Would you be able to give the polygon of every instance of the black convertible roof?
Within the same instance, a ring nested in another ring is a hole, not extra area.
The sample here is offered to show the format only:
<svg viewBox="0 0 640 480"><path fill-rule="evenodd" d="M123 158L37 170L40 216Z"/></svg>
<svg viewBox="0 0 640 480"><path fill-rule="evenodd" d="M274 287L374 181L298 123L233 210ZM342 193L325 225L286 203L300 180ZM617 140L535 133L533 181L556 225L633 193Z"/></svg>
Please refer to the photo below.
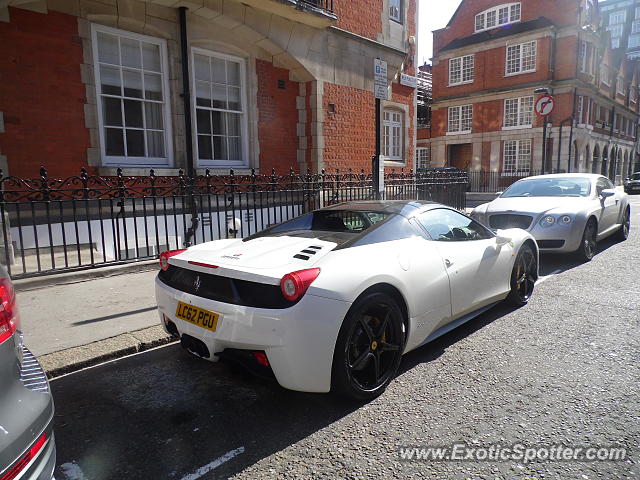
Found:
<svg viewBox="0 0 640 480"><path fill-rule="evenodd" d="M399 214L403 216L408 216L416 210L420 209L426 206L439 207L444 206L438 203L430 201L422 200L369 200L365 201L355 201L345 202L323 208L321 210L363 211L372 212L377 212L393 214Z"/></svg>

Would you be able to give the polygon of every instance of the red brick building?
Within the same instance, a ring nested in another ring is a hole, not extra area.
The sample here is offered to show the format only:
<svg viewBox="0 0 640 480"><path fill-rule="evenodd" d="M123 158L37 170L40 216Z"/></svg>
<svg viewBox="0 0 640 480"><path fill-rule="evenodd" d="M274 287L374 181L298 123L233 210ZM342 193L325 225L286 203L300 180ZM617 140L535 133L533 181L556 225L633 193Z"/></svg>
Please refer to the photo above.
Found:
<svg viewBox="0 0 640 480"><path fill-rule="evenodd" d="M10 0L0 10L0 164L5 174L34 177L43 163L52 176L77 175L81 167L89 166L89 173L113 174L119 166L126 175L147 174L152 166L158 175L172 174L191 165L198 171L226 172L232 167L239 175L254 167L258 172L317 171L324 169L369 168L375 140L373 82L373 62L377 57L388 62L389 101L382 101L383 149L389 166L411 168L415 147L415 89L399 84L400 73L415 75L416 0L53 0ZM184 30L180 23L180 7L186 7ZM186 33L187 45L183 52L180 34ZM188 63L188 76L183 75L183 63ZM190 90L190 101L185 102L185 91ZM189 144L194 152L188 160Z"/></svg>
<svg viewBox="0 0 640 480"><path fill-rule="evenodd" d="M454 166L471 170L499 172L503 175L526 175L538 170L583 171L603 172L613 178L629 171L635 159L638 112L638 64L624 58L624 54L610 50L607 33L598 29L598 4L592 0L545 0L512 2L497 0L463 0L446 27L434 32L432 121L430 135L418 134L418 147L430 147L432 166ZM540 94L533 91L545 88L554 96L557 105L549 117L546 163L543 167L543 122L532 109Z"/></svg>

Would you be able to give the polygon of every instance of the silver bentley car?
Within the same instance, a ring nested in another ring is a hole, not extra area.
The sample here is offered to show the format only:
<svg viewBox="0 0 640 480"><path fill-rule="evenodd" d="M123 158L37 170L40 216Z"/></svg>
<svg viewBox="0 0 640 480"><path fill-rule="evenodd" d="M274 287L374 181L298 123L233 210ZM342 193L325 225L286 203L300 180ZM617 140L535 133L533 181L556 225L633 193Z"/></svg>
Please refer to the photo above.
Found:
<svg viewBox="0 0 640 480"><path fill-rule="evenodd" d="M595 254L597 241L614 234L621 240L625 240L629 234L630 224L630 210L627 194L617 190L609 179L600 174L554 174L529 177L516 182L503 192L499 192L494 200L476 207L471 214L473 218L493 229L520 228L527 230L535 237L541 252L575 252L582 261L590 261Z"/></svg>

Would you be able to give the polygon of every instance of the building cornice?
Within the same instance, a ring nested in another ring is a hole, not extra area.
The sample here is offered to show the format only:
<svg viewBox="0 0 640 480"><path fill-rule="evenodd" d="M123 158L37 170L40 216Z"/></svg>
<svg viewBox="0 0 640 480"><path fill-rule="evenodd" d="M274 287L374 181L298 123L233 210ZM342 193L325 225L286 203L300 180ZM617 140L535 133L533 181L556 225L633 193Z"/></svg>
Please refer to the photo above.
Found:
<svg viewBox="0 0 640 480"><path fill-rule="evenodd" d="M627 106L619 103L613 99L602 94L596 86L577 79L566 80L553 82L531 82L499 88L487 89L470 93L448 96L444 96L434 100L432 104L432 110L436 110L450 106L473 103L480 103L497 100L502 100L520 94L519 96L534 95L533 90L539 87L547 87L552 89L554 94L572 93L574 88L584 90L588 90L593 99L601 103L606 102L609 107L614 107L626 113L636 116L640 114Z"/></svg>
<svg viewBox="0 0 640 480"><path fill-rule="evenodd" d="M399 55L405 56L409 53L407 51L382 43L368 38L348 31L334 26L331 26L327 29L334 32L360 42L364 43L380 48L388 50Z"/></svg>

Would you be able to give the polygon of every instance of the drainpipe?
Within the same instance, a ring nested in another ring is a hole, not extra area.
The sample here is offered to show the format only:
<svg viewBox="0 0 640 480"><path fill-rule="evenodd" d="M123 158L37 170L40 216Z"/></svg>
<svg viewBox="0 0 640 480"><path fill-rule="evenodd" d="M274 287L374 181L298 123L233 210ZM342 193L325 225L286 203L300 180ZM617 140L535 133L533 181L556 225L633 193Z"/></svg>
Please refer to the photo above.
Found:
<svg viewBox="0 0 640 480"><path fill-rule="evenodd" d="M181 52L183 91L182 95L183 101L185 125L185 135L186 139L185 143L186 149L185 155L186 165L186 170L189 177L193 178L194 174L192 136L191 103L190 85L189 64L188 41L186 19L186 15L187 7L181 6L179 9L179 24L180 30Z"/></svg>
<svg viewBox="0 0 640 480"><path fill-rule="evenodd" d="M197 207L194 196L193 187L195 176L194 164L193 159L191 101L190 86L189 63L189 55L187 29L186 18L187 7L182 6L178 8L179 14L179 20L181 51L183 94L182 92L184 113L185 131L185 155L187 178L185 196L191 219L191 225L185 233L184 246L188 248L191 244L191 239L195 234L198 227L199 220L197 211Z"/></svg>

